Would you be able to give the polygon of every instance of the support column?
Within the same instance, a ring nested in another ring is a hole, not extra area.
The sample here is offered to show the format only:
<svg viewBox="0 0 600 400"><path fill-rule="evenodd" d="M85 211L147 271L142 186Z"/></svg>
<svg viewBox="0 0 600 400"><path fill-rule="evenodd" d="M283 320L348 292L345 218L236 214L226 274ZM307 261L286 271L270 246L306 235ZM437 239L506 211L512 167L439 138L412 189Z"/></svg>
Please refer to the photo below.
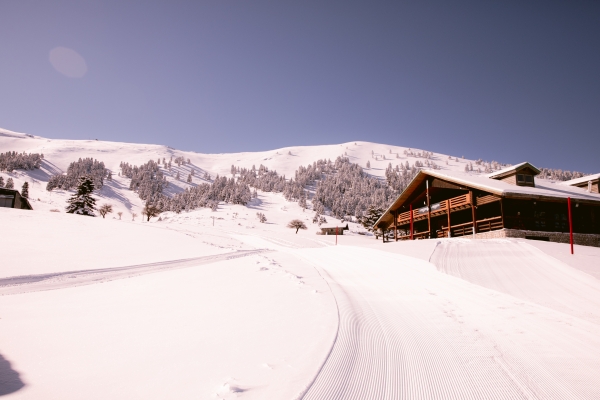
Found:
<svg viewBox="0 0 600 400"><path fill-rule="evenodd" d="M398 217L398 211L396 211L393 213L394 221L394 241L398 241L398 231L397 227Z"/></svg>
<svg viewBox="0 0 600 400"><path fill-rule="evenodd" d="M473 234L476 234L477 232L476 212L475 206L474 204L475 198L474 200L474 195L472 191L470 191L469 194L471 205L472 212L473 228Z"/></svg>
<svg viewBox="0 0 600 400"><path fill-rule="evenodd" d="M412 203L410 206L410 240L414 240L413 219L413 212Z"/></svg>
<svg viewBox="0 0 600 400"><path fill-rule="evenodd" d="M505 228L504 220L503 205L503 200L504 199L500 198L501 217L502 230L503 229Z"/></svg>
<svg viewBox="0 0 600 400"><path fill-rule="evenodd" d="M430 239L432 237L431 230L431 221L430 204L429 187L428 180L426 180L426 200L428 223L428 230L429 232L428 235Z"/></svg>
<svg viewBox="0 0 600 400"><path fill-rule="evenodd" d="M448 229L448 233L447 237L450 238L451 236L451 217L450 204L450 200L447 200L447 217Z"/></svg>

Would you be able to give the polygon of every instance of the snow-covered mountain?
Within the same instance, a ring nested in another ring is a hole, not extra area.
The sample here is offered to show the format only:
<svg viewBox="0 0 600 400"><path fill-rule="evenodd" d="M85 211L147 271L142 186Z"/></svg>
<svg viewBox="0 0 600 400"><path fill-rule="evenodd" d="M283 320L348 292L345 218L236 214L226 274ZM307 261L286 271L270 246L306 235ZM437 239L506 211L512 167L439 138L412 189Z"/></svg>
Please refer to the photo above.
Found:
<svg viewBox="0 0 600 400"><path fill-rule="evenodd" d="M19 189L25 181L30 181L30 197L34 210L63 209L69 194L60 190L49 192L45 190L50 175L64 173L70 163L81 158L92 158L103 162L113 173L114 180L106 184L96 195L103 201L110 201L116 209L139 213L143 203L136 194L129 190L129 180L118 176L120 162L126 162L133 165L140 165L152 160L182 157L192 163L173 167L172 171L164 171L170 184L167 194L177 193L193 185L206 182L203 178L205 172L213 176L231 176L231 166L246 168L263 165L281 175L292 177L298 168L322 159L334 160L340 156L346 157L353 163L360 165L370 175L381 178L385 178L385 170L390 164L394 167L400 164L430 163L443 170L464 170L466 164L475 164L474 160L464 159L460 156L435 153L426 150L359 141L332 145L308 146L294 146L258 152L207 154L181 150L161 145L127 143L92 140L69 140L51 139L0 129L0 153L11 151L44 154L44 161L40 169L31 171L17 170L11 173L1 172L5 180L11 176ZM196 173L190 185L185 179L193 167ZM181 180L174 179L179 171Z"/></svg>

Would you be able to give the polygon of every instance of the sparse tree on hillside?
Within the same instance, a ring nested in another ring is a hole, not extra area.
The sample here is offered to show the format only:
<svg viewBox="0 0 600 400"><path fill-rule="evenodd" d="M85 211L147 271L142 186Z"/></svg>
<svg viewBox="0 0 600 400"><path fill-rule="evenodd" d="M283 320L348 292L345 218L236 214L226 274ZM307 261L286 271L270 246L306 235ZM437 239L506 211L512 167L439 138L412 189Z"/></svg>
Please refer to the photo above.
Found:
<svg viewBox="0 0 600 400"><path fill-rule="evenodd" d="M371 168L370 163L370 161L367 161L366 166L366 167L370 169Z"/></svg>
<svg viewBox="0 0 600 400"><path fill-rule="evenodd" d="M192 174L189 174L187 178L187 183L192 183Z"/></svg>
<svg viewBox="0 0 600 400"><path fill-rule="evenodd" d="M147 217L147 221L148 221L153 217L158 216L161 212L160 208L158 206L148 203L147 202L145 208L144 206L143 214Z"/></svg>
<svg viewBox="0 0 600 400"><path fill-rule="evenodd" d="M13 179L9 177L7 180L6 185L6 189L14 189L14 183Z"/></svg>
<svg viewBox="0 0 600 400"><path fill-rule="evenodd" d="M180 174L181 173L177 172L176 177L177 180L180 180Z"/></svg>
<svg viewBox="0 0 600 400"><path fill-rule="evenodd" d="M262 213L259 212L255 215L257 215L257 219L258 218L260 223L265 223L267 220L266 216Z"/></svg>
<svg viewBox="0 0 600 400"><path fill-rule="evenodd" d="M28 182L24 182L21 192L21 196L27 198L29 197L29 193L28 191L29 187L29 183Z"/></svg>
<svg viewBox="0 0 600 400"><path fill-rule="evenodd" d="M92 197L92 193L95 187L93 181L90 177L84 176L79 178L79 182L76 193L72 195L68 202L69 205L66 208L66 212L76 214L88 216L95 216L95 204L96 200Z"/></svg>
<svg viewBox="0 0 600 400"><path fill-rule="evenodd" d="M306 230L307 228L305 224L302 220L297 219L293 219L295 220L290 221L287 226L289 228L296 229L296 234L298 233L299 229L301 229Z"/></svg>
<svg viewBox="0 0 600 400"><path fill-rule="evenodd" d="M119 215L119 219L120 221L123 213L123 212L119 211L120 212L117 212L118 217Z"/></svg>
<svg viewBox="0 0 600 400"><path fill-rule="evenodd" d="M138 215L138 214L134 212L133 214L132 212L132 221L135 221L135 219Z"/></svg>
<svg viewBox="0 0 600 400"><path fill-rule="evenodd" d="M104 219L106 215L113 212L112 205L108 204L103 204L98 210L98 211Z"/></svg>

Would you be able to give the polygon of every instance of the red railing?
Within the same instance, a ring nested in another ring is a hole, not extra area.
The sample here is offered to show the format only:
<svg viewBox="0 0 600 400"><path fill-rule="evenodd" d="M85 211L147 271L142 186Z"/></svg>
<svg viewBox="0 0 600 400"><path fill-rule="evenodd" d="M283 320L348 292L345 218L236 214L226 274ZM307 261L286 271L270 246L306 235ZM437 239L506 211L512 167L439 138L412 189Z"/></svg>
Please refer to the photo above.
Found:
<svg viewBox="0 0 600 400"><path fill-rule="evenodd" d="M470 194L465 194L448 200L445 200L439 203L439 207L434 210L431 210L431 216L435 216L446 213L450 210L458 208L464 207L471 204L471 198ZM410 220L410 211L399 213L397 220L400 225L407 224ZM426 218L427 214L425 213L420 213L418 208L413 211L413 220L418 220Z"/></svg>

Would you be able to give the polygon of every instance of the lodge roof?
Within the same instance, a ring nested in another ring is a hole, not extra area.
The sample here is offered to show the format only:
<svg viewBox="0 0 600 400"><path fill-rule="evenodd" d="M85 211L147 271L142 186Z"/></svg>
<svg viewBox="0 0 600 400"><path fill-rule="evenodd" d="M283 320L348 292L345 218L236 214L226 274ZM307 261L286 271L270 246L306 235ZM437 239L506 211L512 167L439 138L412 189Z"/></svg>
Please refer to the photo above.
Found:
<svg viewBox="0 0 600 400"><path fill-rule="evenodd" d="M388 222L393 219L390 212L400 207L423 182L429 177L435 177L458 185L466 190L477 189L504 197L544 200L566 199L567 197L584 202L591 202L600 204L600 194L585 192L577 187L565 185L542 179L536 180L536 187L522 186L513 185L504 181L495 179L498 176L481 175L474 173L454 171L444 171L428 169L422 169L414 178L374 225L378 226L381 222ZM522 163L512 167L514 171L518 167L528 163Z"/></svg>
<svg viewBox="0 0 600 400"><path fill-rule="evenodd" d="M600 173L589 175L583 177L570 180L561 182L561 184L570 186L589 182L587 181L592 181L599 180L600 178Z"/></svg>
<svg viewBox="0 0 600 400"><path fill-rule="evenodd" d="M535 175L536 175L542 172L537 168L528 162L524 162L502 169L486 175L488 178L497 179L507 176L522 170L528 168L534 171Z"/></svg>

